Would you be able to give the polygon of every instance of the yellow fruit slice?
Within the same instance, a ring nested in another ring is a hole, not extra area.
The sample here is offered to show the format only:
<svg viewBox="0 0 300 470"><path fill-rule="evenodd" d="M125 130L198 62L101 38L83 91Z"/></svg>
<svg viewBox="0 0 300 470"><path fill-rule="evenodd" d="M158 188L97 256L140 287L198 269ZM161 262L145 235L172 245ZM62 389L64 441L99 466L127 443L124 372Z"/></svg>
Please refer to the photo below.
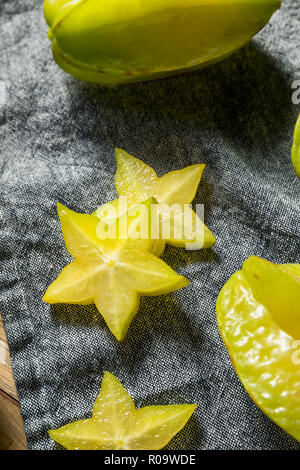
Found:
<svg viewBox="0 0 300 470"><path fill-rule="evenodd" d="M300 114L299 116L296 125L294 133L294 137L292 151L292 162L297 175L300 179Z"/></svg>
<svg viewBox="0 0 300 470"><path fill-rule="evenodd" d="M105 204L100 207L95 211L93 215L97 216L103 223L108 224L112 224L116 218L127 211L128 207L127 203L123 208L122 202L118 199L117 199ZM152 238L152 246L150 249L151 253L159 258L163 253L165 248L166 242L160 236L158 231L158 238Z"/></svg>
<svg viewBox="0 0 300 470"><path fill-rule="evenodd" d="M170 245L181 247L187 247L195 249L208 248L214 245L216 240L210 231L204 224L197 214L187 206L193 201L206 164L193 165L182 170L171 172L159 178L153 169L140 160L130 155L122 149L116 149L117 169L115 180L117 191L120 199L125 197L129 208L140 203L150 197L155 197L158 202L158 210L161 222L159 239L165 239Z"/></svg>
<svg viewBox="0 0 300 470"><path fill-rule="evenodd" d="M152 254L153 248L153 241L151 237L151 208L156 202L152 197L145 202L130 209L127 213L116 219L110 224L105 224L93 215L79 214L58 203L58 212L67 249L75 260L64 269L56 280L50 286L42 299L48 303L95 304L111 331L119 341L123 340L133 318L139 308L139 299L141 295L151 296L164 294L186 286L188 282L186 278L175 273L169 266Z"/></svg>
<svg viewBox="0 0 300 470"><path fill-rule="evenodd" d="M250 257L244 264L242 270L234 274L221 290L217 303L217 319L222 336L236 371L245 388L256 403L271 419L300 442L300 345L298 333L300 296L300 265L285 265L277 266L265 260L254 257Z"/></svg>
<svg viewBox="0 0 300 470"><path fill-rule="evenodd" d="M299 277L289 272L285 268L264 260L258 257L252 256L243 264L243 272L255 299L266 307L271 314L275 322L283 330L293 338L300 339L300 272L298 273Z"/></svg>
<svg viewBox="0 0 300 470"><path fill-rule="evenodd" d="M110 372L105 372L103 379L100 393L94 405L92 418L79 421L66 425L56 430L48 431L51 438L69 450L155 450L162 449L185 425L195 410L196 406L191 404L159 406L149 406L139 409L135 408L133 401L120 382Z"/></svg>
<svg viewBox="0 0 300 470"><path fill-rule="evenodd" d="M248 42L267 22L280 5L279 0L196 0L75 0L71 1L57 0L46 0L44 10L46 19L50 27L49 37L53 40L52 50L56 62L66 71L83 80L104 84L124 83L151 79L196 69L215 62L228 55Z"/></svg>

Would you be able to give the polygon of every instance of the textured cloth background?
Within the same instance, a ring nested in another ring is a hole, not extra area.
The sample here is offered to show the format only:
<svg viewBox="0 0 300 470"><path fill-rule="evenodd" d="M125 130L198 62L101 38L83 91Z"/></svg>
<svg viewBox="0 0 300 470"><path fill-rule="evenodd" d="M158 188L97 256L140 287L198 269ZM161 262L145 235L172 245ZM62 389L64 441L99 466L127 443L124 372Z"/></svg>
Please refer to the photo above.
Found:
<svg viewBox="0 0 300 470"><path fill-rule="evenodd" d="M255 254L280 263L300 262L300 212L299 205L300 183L293 171L290 159L293 127L300 108L292 104L292 84L300 70L300 17L299 0L286 0L269 25L247 46L225 61L200 72L159 81L107 89L79 82L58 69L52 58L40 0L0 0L0 81L6 85L6 104L0 108L0 308L5 324L30 449L53 449L53 443L47 435L47 430L90 415L105 369L119 377L137 405L197 402L198 409L186 428L169 444L171 449L300 449L299 444L270 421L253 403L237 378L217 329L215 311L216 299L222 286L250 254ZM77 211L92 212L100 205L116 197L114 186L115 159L113 147L121 147L154 167L159 174L196 163L208 163L195 203L205 203L206 222L218 239L213 250L190 252L168 247L163 258L192 281L190 286L168 296L142 299L141 307L123 344L117 343L94 307L66 306L50 306L42 302L42 294L70 259L65 248L56 211L57 200Z"/></svg>

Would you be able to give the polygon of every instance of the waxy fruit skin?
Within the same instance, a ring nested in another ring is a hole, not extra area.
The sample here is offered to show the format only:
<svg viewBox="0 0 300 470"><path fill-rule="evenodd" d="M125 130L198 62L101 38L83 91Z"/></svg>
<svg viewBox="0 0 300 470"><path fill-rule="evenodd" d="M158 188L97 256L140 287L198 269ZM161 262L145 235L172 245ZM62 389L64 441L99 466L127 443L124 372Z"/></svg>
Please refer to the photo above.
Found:
<svg viewBox="0 0 300 470"><path fill-rule="evenodd" d="M300 337L298 337L298 329L300 317L300 264L276 265L265 260L252 256L244 264L242 270L235 273L224 286L219 295L217 303L217 319L220 331L236 371L247 392L261 409L265 413L278 425L300 442ZM286 300L286 308L278 308L283 306L282 299ZM294 323L298 314L298 325Z"/></svg>
<svg viewBox="0 0 300 470"><path fill-rule="evenodd" d="M299 115L295 128L294 135L292 151L292 162L296 173L299 178L300 178L300 115Z"/></svg>
<svg viewBox="0 0 300 470"><path fill-rule="evenodd" d="M147 80L189 71L211 64L227 56L248 42L260 29L266 25L272 15L280 6L279 0L196 0L46 0L44 4L44 14L50 28L48 36L52 41L53 55L58 65L67 72L82 80L102 84L115 84Z"/></svg>
<svg viewBox="0 0 300 470"><path fill-rule="evenodd" d="M195 410L196 405L192 404L151 406L136 409L133 400L116 377L109 372L105 372L103 379L100 393L94 405L92 417L68 424L56 430L48 431L51 438L69 450L159 450L166 446L171 439L183 428Z"/></svg>

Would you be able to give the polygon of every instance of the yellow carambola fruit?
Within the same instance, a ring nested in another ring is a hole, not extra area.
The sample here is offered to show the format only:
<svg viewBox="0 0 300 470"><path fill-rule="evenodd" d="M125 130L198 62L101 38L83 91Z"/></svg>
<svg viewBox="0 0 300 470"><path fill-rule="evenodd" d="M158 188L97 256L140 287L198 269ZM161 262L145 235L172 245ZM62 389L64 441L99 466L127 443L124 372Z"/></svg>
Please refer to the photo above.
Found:
<svg viewBox="0 0 300 470"><path fill-rule="evenodd" d="M75 260L64 269L59 276L50 286L42 299L49 304L59 303L82 304L95 304L114 336L120 341L124 339L131 322L138 310L141 295L148 296L162 295L181 288L187 286L189 281L175 272L164 262L152 254L153 248L153 241L151 237L151 208L157 202L151 198L141 204L134 207L108 225L102 222L95 215L79 214L58 203L58 212L67 249Z"/></svg>
<svg viewBox="0 0 300 470"><path fill-rule="evenodd" d="M226 345L231 359L238 375L244 386L257 405L276 423L300 442L300 264L277 265L252 255L244 264L242 270L235 273L225 285L221 291L217 302L217 318L221 334Z"/></svg>
<svg viewBox="0 0 300 470"><path fill-rule="evenodd" d="M44 6L45 16L49 26L49 38L53 41L52 48L54 57L59 66L79 79L102 84L114 84L147 80L192 70L207 65L227 56L250 40L269 20L271 16L280 6L280 0L100 0L46 0Z"/></svg>
<svg viewBox="0 0 300 470"><path fill-rule="evenodd" d="M210 248L216 242L215 238L196 213L189 206L194 198L206 164L192 165L181 170L173 171L159 178L153 168L121 149L116 149L117 171L115 177L116 188L120 199L107 204L98 209L97 216L102 220L111 220L109 215L120 209L119 204L121 197L125 198L128 207L132 207L153 196L158 202L158 212L160 219L160 225L159 236L153 247L155 254L159 256L163 251L165 242L178 247L188 247L192 249Z"/></svg>
<svg viewBox="0 0 300 470"><path fill-rule="evenodd" d="M293 144L292 151L292 162L297 175L300 179L300 114L299 116L295 127Z"/></svg>
<svg viewBox="0 0 300 470"><path fill-rule="evenodd" d="M153 406L136 409L133 401L117 378L109 372L105 372L103 379L100 393L94 405L92 417L88 419L84 419L64 426L59 429L48 431L51 438L68 450L155 450L162 449L185 425L197 406L193 404Z"/></svg>

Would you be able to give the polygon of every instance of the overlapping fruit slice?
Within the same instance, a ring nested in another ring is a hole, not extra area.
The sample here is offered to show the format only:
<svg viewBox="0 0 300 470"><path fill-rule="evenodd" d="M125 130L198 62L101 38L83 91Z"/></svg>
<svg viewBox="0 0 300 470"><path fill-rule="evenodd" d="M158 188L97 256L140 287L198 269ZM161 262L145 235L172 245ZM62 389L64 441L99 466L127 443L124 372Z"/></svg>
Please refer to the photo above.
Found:
<svg viewBox="0 0 300 470"><path fill-rule="evenodd" d="M117 169L115 180L117 191L120 199L112 202L109 206L117 209L121 198L125 198L129 208L151 197L155 197L159 204L158 209L160 217L160 233L159 240L155 245L155 255L163 251L162 239L173 246L182 247L189 247L194 249L207 248L213 246L216 240L212 234L199 217L189 206L194 198L206 164L193 165L178 171L171 172L159 178L151 167L120 149L116 149ZM97 210L98 218L103 218L104 212L109 211L106 205Z"/></svg>
<svg viewBox="0 0 300 470"><path fill-rule="evenodd" d="M292 162L297 175L300 179L300 114L299 116L296 125L294 133L294 137L292 151Z"/></svg>
<svg viewBox="0 0 300 470"><path fill-rule="evenodd" d="M103 224L112 224L114 220L122 214L126 213L128 208L127 199L120 198L109 202L105 204L98 208L96 212L93 214L101 220ZM152 243L149 249L154 256L160 257L164 251L166 245L166 241L162 239L159 230L159 223L157 227L153 229L153 233L151 235L152 239ZM159 217L158 212L158 204L157 208L154 212L154 217ZM154 220L154 225L156 225L157 220Z"/></svg>
<svg viewBox="0 0 300 470"><path fill-rule="evenodd" d="M244 264L242 270L234 274L222 289L217 302L217 317L220 330L237 373L246 389L258 406L273 420L295 438L300 441L300 265L276 265L252 255Z"/></svg>
<svg viewBox="0 0 300 470"><path fill-rule="evenodd" d="M131 322L139 307L139 299L141 295L151 296L164 294L185 287L188 283L187 279L174 272L169 266L152 254L153 244L151 237L154 222L151 217L151 209L157 202L150 197L147 201L130 209L127 213L114 220L111 224L105 224L93 215L79 214L58 203L58 212L67 249L75 260L64 269L56 280L50 286L42 299L49 303L95 304L112 332L119 341L123 340Z"/></svg>
<svg viewBox="0 0 300 470"><path fill-rule="evenodd" d="M196 406L192 404L157 406L148 406L140 409L136 409L133 401L120 382L110 372L105 372L103 379L100 393L94 405L92 418L82 420L66 425L59 429L49 431L50 437L68 450L156 450L165 447L172 437L182 429L195 410Z"/></svg>

